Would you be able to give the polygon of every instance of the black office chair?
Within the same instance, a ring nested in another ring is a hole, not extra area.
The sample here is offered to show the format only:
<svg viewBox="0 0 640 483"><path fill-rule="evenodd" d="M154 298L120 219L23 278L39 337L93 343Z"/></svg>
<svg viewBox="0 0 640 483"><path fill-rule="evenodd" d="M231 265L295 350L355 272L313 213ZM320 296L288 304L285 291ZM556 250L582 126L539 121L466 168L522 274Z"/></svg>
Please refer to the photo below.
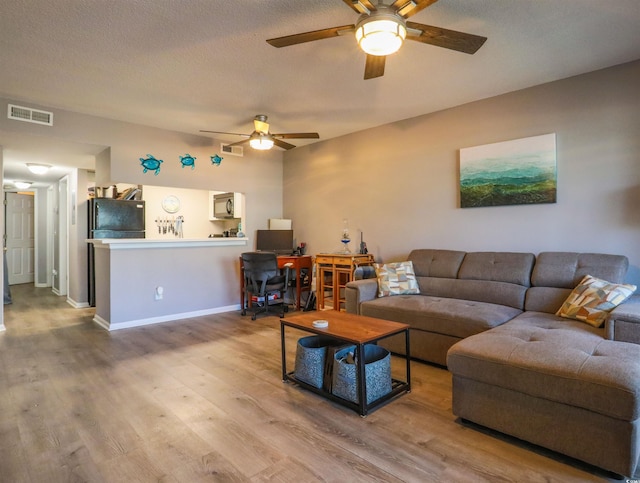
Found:
<svg viewBox="0 0 640 483"><path fill-rule="evenodd" d="M277 254L270 252L246 252L241 254L242 264L244 275L245 305L242 309L242 315L246 315L248 309L253 310L252 320L256 320L257 313L269 313L269 307L280 306L280 316L283 317L288 308L285 303L284 298L289 282L289 268L278 269Z"/></svg>

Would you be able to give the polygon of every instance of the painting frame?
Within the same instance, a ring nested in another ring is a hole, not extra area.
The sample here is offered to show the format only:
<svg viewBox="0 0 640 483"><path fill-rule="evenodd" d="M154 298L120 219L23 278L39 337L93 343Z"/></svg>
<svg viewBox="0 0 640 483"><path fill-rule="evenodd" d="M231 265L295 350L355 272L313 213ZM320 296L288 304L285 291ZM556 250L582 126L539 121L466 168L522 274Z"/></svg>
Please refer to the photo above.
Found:
<svg viewBox="0 0 640 483"><path fill-rule="evenodd" d="M557 166L556 133L540 135L460 149L459 172L460 207L464 208L557 203Z"/></svg>

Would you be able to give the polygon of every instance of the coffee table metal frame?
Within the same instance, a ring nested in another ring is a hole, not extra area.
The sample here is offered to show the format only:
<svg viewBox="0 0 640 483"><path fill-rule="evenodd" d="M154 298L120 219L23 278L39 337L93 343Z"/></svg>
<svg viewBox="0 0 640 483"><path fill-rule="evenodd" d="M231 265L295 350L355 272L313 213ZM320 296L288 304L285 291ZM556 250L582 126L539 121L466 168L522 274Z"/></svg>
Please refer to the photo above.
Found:
<svg viewBox="0 0 640 483"><path fill-rule="evenodd" d="M370 411L386 403L397 396L411 391L410 344L409 325L334 311L323 311L292 316L286 319L280 319L281 329L282 382L294 382L302 387L358 412L364 418ZM344 343L355 345L356 371L356 385L358 397L357 403L343 399L321 388L317 388L295 378L295 371L287 372L285 330L286 326L318 335L323 335ZM374 401L367 403L365 377L365 364L362 364L365 345L402 333L405 335L405 355L398 354L399 358L404 356L406 363L405 380L392 379L392 390L387 394ZM313 321L321 318L329 320L329 328L317 328L312 325ZM355 317L359 325L355 326L363 330L343 330L347 325L352 325ZM366 326L367 321L372 322L373 330Z"/></svg>

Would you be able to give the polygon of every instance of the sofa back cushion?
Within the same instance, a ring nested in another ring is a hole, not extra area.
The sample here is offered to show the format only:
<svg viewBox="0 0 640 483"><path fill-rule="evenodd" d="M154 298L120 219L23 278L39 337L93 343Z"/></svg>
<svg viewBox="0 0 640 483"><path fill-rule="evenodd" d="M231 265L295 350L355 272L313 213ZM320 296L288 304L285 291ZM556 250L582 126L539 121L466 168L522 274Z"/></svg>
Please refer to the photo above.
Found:
<svg viewBox="0 0 640 483"><path fill-rule="evenodd" d="M412 261L415 274L418 277L431 277L455 279L465 256L465 252L461 251L430 249L414 249L409 255L408 260Z"/></svg>
<svg viewBox="0 0 640 483"><path fill-rule="evenodd" d="M458 271L466 253L462 251L431 249L416 249L410 252L408 259L413 263L414 271L419 288L421 294L430 296L454 298L454 289Z"/></svg>
<svg viewBox="0 0 640 483"><path fill-rule="evenodd" d="M459 251L424 249L411 251L409 258L413 263L421 294L433 296L470 300L504 305L523 310L526 291L530 284L530 277L535 257L531 253L481 252L467 253Z"/></svg>
<svg viewBox="0 0 640 483"><path fill-rule="evenodd" d="M456 298L460 298L509 306L519 309L524 309L526 291L530 284L530 277L536 257L531 253L495 252L471 252L466 254L458 273L458 280L456 290Z"/></svg>
<svg viewBox="0 0 640 483"><path fill-rule="evenodd" d="M534 254L530 253L494 252L474 252L466 254L458 274L458 278L472 280L481 280L510 283L529 287L531 274L535 260Z"/></svg>
<svg viewBox="0 0 640 483"><path fill-rule="evenodd" d="M627 272L629 263L625 256L604 254L563 252L543 252L538 255L531 278L532 286L540 286L566 288L573 289L587 274L614 283L622 283Z"/></svg>
<svg viewBox="0 0 640 483"><path fill-rule="evenodd" d="M565 288L545 287L530 287L527 291L525 301L525 311L534 311L555 314L567 298L571 293L572 289Z"/></svg>
<svg viewBox="0 0 640 483"><path fill-rule="evenodd" d="M531 278L531 287L527 292L525 303L525 310L551 313L555 314L572 291L587 274L614 283L623 283L629 264L627 257L619 255L565 252L542 252L537 257Z"/></svg>

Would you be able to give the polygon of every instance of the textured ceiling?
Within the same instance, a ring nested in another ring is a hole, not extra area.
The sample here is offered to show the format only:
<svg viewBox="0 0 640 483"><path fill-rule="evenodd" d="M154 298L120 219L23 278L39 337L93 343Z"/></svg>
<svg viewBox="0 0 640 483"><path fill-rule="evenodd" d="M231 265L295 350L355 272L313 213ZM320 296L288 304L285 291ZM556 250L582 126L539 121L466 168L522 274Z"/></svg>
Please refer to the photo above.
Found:
<svg viewBox="0 0 640 483"><path fill-rule="evenodd" d="M273 132L318 131L322 140L640 58L640 1L632 0L441 0L412 17L412 21L485 36L489 39L474 56L414 42L406 42L401 51L387 59L384 77L364 81L363 76L365 57L350 35L278 49L266 44L265 39L356 22L357 16L342 0L3 0L0 22L0 96L93 115L191 133L204 129L251 133L254 114L267 113ZM5 148L5 178L30 144L0 138ZM85 162L87 148L71 146L80 159ZM312 142L295 140L296 146Z"/></svg>

